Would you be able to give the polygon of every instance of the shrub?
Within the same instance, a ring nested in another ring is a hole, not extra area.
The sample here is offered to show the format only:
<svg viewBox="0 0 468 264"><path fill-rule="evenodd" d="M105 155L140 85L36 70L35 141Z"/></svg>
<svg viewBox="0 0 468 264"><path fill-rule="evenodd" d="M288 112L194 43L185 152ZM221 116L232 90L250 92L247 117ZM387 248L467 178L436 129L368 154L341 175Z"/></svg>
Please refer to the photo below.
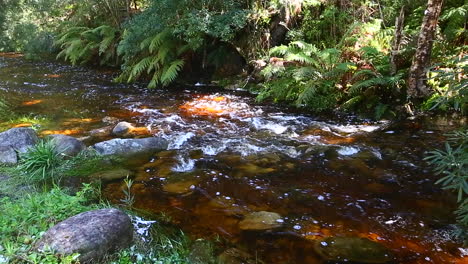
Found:
<svg viewBox="0 0 468 264"><path fill-rule="evenodd" d="M456 211L457 219L461 227L457 234L461 238L465 240L468 244L468 176L466 173L468 170L468 132L466 129L461 131L455 132L448 135L448 140L445 145L445 150L437 150L429 152L425 160L428 160L430 164L434 166L435 172L444 176L435 183L437 184L441 184L444 189L457 192L458 210Z"/></svg>

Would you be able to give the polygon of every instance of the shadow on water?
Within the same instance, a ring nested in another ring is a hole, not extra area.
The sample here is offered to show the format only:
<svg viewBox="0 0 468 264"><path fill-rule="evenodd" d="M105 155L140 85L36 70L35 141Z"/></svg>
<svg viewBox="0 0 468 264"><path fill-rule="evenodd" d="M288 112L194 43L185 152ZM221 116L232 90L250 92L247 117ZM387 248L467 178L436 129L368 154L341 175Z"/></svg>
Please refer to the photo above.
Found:
<svg viewBox="0 0 468 264"><path fill-rule="evenodd" d="M327 118L300 114L272 105L260 105L244 91L222 91L199 87L176 87L165 90L147 90L138 85L123 85L111 83L116 72L105 70L94 70L51 62L30 63L14 56L0 56L0 94L23 119L11 120L0 124L2 128L35 125L42 135L61 133L78 137L90 144L111 138L109 131L117 121L130 121L142 130L135 137L159 136L170 140L170 149L149 157L126 161L126 165L134 174L135 207L156 214L163 213L192 237L222 238L226 247L234 245L269 263L337 263L342 260L362 263L467 263L467 252L449 236L454 220L452 213L456 202L453 196L433 185L437 178L422 159L425 152L441 145L445 139L443 133L460 126L462 121L428 117L416 120L409 120L390 126L384 122L376 123L352 117ZM123 197L124 182L115 181L105 185L104 192L107 198L118 204ZM269 212L274 219L255 219L262 224L245 223L256 212ZM386 252L376 256L371 255L376 252ZM344 254L348 260L340 259Z"/></svg>

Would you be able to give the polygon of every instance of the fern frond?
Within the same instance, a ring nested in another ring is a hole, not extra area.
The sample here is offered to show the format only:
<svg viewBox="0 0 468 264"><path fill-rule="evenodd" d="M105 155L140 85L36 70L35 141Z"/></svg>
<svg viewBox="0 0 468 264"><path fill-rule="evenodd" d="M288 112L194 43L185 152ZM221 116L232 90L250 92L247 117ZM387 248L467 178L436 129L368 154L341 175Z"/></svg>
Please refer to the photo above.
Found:
<svg viewBox="0 0 468 264"><path fill-rule="evenodd" d="M132 67L132 69L130 75L128 79L128 82L130 82L139 77L144 70L148 68L153 58L154 57L145 57Z"/></svg>
<svg viewBox="0 0 468 264"><path fill-rule="evenodd" d="M176 60L171 63L169 67L163 71L160 78L162 85L166 86L171 83L177 78L178 74L182 68L184 64L184 61L182 60Z"/></svg>

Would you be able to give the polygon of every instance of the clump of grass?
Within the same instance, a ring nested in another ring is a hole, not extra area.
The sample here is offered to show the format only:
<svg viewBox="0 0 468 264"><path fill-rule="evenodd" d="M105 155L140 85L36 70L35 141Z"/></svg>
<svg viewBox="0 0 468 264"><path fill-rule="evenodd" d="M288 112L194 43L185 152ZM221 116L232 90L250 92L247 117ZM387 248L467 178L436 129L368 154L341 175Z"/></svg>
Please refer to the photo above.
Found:
<svg viewBox="0 0 468 264"><path fill-rule="evenodd" d="M20 155L20 163L17 169L26 182L37 184L51 183L58 184L61 176L59 172L60 167L65 163L62 155L56 151L56 145L51 140L42 140L27 152Z"/></svg>
<svg viewBox="0 0 468 264"><path fill-rule="evenodd" d="M20 161L18 166L13 169L13 174L19 175L23 182L27 184L42 185L46 184L59 185L63 177L86 177L96 172L109 170L115 167L119 160L110 156L105 158L93 151L84 151L73 157L66 157L57 152L55 143L51 140L42 140L27 152L20 155Z"/></svg>
<svg viewBox="0 0 468 264"><path fill-rule="evenodd" d="M194 263L190 261L191 243L190 239L180 230L157 223L152 226L150 233L149 241L143 241L140 239L136 239L134 245L128 249L122 251L113 256L108 256L108 263L117 264L131 264L135 263L140 264L162 263L167 264Z"/></svg>

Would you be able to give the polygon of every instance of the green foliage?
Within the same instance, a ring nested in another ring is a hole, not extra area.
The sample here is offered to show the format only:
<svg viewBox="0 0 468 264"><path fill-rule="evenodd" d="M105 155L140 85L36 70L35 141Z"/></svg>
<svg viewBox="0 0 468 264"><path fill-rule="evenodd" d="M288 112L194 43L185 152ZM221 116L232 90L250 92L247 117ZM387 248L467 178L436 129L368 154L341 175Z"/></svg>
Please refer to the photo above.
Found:
<svg viewBox="0 0 468 264"><path fill-rule="evenodd" d="M67 157L56 151L56 146L53 140L42 140L27 152L20 155L20 161L18 166L14 168L16 175L21 178L23 183L40 185L53 183L51 184L58 185L63 177L86 177L97 172L109 170L115 167L120 160L116 158L106 158L92 151L85 151L80 153L74 157Z"/></svg>
<svg viewBox="0 0 468 264"><path fill-rule="evenodd" d="M69 217L88 210L97 209L97 205L83 205L87 203L85 196L87 188L80 192L75 196L70 196L58 188L54 188L50 192L42 193L31 193L17 199L7 198L0 199L0 230L0 255L7 259L11 263L21 263L25 262L34 263L71 263L75 262L77 255L66 257L60 259L51 252L39 253L31 250L32 245L39 239L42 233L57 223Z"/></svg>
<svg viewBox="0 0 468 264"><path fill-rule="evenodd" d="M272 98L276 101L283 101L292 102L297 106L306 106L318 112L331 109L335 106L339 98L337 86L340 76L352 69L352 64L346 63L340 63L340 50L334 49L319 50L314 45L299 41L295 41L286 46L273 47L270 51L270 55L282 56L282 59L273 59L271 63L262 71L262 75L267 79L257 99L261 100Z"/></svg>
<svg viewBox="0 0 468 264"><path fill-rule="evenodd" d="M468 191L468 176L466 173L468 170L468 132L466 129L448 134L448 140L445 145L445 150L437 150L429 152L425 160L428 160L430 164L434 166L436 173L444 176L435 183L442 185L444 189L445 189L457 192L457 200L459 204L459 208L456 212L458 220L463 229L457 235L463 235L462 238L468 243Z"/></svg>
<svg viewBox="0 0 468 264"><path fill-rule="evenodd" d="M347 91L349 99L340 106L345 109L352 109L364 112L373 112L374 119L381 119L387 113L391 113L389 105L398 99L399 95L402 94L402 90L404 82L403 80L405 75L402 70L394 75L390 74L390 66L389 57L373 47L364 47L361 49L362 55L361 69L355 72L351 81L352 84Z"/></svg>
<svg viewBox="0 0 468 264"><path fill-rule="evenodd" d="M180 41L173 37L169 31L165 30L151 37L145 39L140 45L141 54L136 58L132 58L131 60L127 60L122 73L116 81L122 81L131 82L136 80L144 74L148 75L152 75L148 88L153 88L160 84L166 86L174 81L184 64L184 60L179 57L181 56L187 48L187 46L183 46ZM125 55L125 51L119 47L119 54L123 55L125 59L130 57Z"/></svg>
<svg viewBox="0 0 468 264"><path fill-rule="evenodd" d="M120 82L131 82L141 79L149 79L149 88L153 88L159 85L166 86L174 81L186 63L188 58L193 57L193 53L199 52L202 47L206 48L208 41L216 40L223 42L230 42L240 30L246 26L249 11L243 9L244 2L232 0L228 1L195 1L181 0L173 1L165 0L163 1L152 1L147 9L124 25L125 30L118 48L118 54L123 58L122 73L116 80ZM174 14L178 15L174 21Z"/></svg>
<svg viewBox="0 0 468 264"><path fill-rule="evenodd" d="M189 261L190 247L190 240L179 230L159 224L154 224L150 231L149 241L145 242L146 243L139 242L134 246L129 249L121 251L115 256L115 260L111 260L111 264L131 264L135 263L140 264L146 264L159 263L170 264L193 263Z"/></svg>
<svg viewBox="0 0 468 264"><path fill-rule="evenodd" d="M20 155L20 164L17 170L21 172L21 176L25 178L25 182L40 184L43 183L58 183L61 175L58 172L59 168L64 162L63 156L56 151L56 144L52 141L42 140L27 152Z"/></svg>
<svg viewBox="0 0 468 264"><path fill-rule="evenodd" d="M119 38L119 30L111 26L106 25L102 25L95 28L79 27L73 27L69 28L57 37L55 44L63 50L57 55L57 58L63 58L69 61L73 64L81 64L86 63L98 58L101 65L106 64L111 64L116 63L117 57L116 48Z"/></svg>
<svg viewBox="0 0 468 264"><path fill-rule="evenodd" d="M462 43L468 39L468 36L466 28L466 21L468 14L468 4L466 3L460 6L450 6L446 9L445 9L441 15L440 20L443 24L442 28L444 34L446 38L449 42Z"/></svg>
<svg viewBox="0 0 468 264"><path fill-rule="evenodd" d="M465 78L468 71L468 56L461 57L457 57L450 59L445 63L437 65L431 70L430 75L431 77L429 81L435 91L432 97L430 98L424 103L423 108L427 110L432 110L436 109L444 111L451 109L458 111L465 115L468 110L468 80Z"/></svg>
<svg viewBox="0 0 468 264"><path fill-rule="evenodd" d="M7 101L1 98L0 99L0 121L4 121L8 120L13 113L11 107Z"/></svg>

